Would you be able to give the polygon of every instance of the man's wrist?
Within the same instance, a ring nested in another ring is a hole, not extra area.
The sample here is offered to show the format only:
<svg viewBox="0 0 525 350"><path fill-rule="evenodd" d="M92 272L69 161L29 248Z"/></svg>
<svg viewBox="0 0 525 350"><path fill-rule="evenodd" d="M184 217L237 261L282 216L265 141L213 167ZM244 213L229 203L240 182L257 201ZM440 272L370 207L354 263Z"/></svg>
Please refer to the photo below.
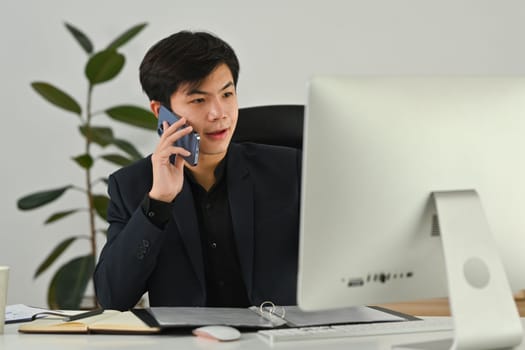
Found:
<svg viewBox="0 0 525 350"><path fill-rule="evenodd" d="M162 202L169 203L173 200L165 196L157 194L152 191L151 190L148 194L149 198L154 200Z"/></svg>

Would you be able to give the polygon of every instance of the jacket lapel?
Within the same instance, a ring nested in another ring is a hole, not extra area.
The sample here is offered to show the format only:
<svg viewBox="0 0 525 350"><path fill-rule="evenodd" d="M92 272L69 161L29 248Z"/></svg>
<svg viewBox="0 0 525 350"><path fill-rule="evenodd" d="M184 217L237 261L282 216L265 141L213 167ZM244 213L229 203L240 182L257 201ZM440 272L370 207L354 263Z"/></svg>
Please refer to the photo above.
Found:
<svg viewBox="0 0 525 350"><path fill-rule="evenodd" d="M173 203L173 214L178 230L187 250L190 259L200 283L203 291L205 292L205 282L203 258L199 227L195 210L194 202L190 184L185 180L181 193L178 195Z"/></svg>
<svg viewBox="0 0 525 350"><path fill-rule="evenodd" d="M248 295L251 300L253 278L254 240L253 211L254 205L253 200L254 196L253 189L253 183L249 171L243 164L245 164L242 160L243 156L235 144L231 144L229 152L227 167L227 182L234 237L236 241L239 258L244 281L245 281Z"/></svg>

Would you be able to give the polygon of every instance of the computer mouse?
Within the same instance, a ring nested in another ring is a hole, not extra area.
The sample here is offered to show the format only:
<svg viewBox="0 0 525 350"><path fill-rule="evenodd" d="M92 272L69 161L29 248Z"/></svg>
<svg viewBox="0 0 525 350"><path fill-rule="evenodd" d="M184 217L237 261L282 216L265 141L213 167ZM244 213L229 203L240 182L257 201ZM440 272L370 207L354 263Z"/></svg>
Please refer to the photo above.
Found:
<svg viewBox="0 0 525 350"><path fill-rule="evenodd" d="M235 328L228 326L213 325L211 326L205 326L194 329L192 332L196 336L214 340L221 341L231 341L239 339L241 337L241 333Z"/></svg>

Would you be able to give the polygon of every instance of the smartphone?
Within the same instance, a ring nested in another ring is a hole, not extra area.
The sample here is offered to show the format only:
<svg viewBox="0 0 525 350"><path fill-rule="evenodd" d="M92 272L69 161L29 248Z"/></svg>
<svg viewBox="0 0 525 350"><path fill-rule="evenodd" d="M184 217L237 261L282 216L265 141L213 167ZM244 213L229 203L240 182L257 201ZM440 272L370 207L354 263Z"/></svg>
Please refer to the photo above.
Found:
<svg viewBox="0 0 525 350"><path fill-rule="evenodd" d="M187 162L193 166L198 164L200 138L199 134L195 132L191 132L190 134L184 136L176 141L174 145L185 149L190 152L191 152L190 156L184 158ZM166 121L170 125L181 119L173 113L167 108L161 105L159 112L158 118L158 122L157 131L160 137L163 133L163 122ZM171 156L170 161L174 164L176 154Z"/></svg>

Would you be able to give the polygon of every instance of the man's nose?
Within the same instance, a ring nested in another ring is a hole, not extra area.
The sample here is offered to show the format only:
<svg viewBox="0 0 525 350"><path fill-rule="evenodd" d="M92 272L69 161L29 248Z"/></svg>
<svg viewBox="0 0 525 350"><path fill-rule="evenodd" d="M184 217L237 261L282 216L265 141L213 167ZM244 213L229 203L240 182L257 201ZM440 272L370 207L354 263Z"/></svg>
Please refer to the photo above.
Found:
<svg viewBox="0 0 525 350"><path fill-rule="evenodd" d="M211 107L208 114L210 120L213 121L221 118L225 116L225 109L222 104L220 100L216 97L212 102Z"/></svg>

